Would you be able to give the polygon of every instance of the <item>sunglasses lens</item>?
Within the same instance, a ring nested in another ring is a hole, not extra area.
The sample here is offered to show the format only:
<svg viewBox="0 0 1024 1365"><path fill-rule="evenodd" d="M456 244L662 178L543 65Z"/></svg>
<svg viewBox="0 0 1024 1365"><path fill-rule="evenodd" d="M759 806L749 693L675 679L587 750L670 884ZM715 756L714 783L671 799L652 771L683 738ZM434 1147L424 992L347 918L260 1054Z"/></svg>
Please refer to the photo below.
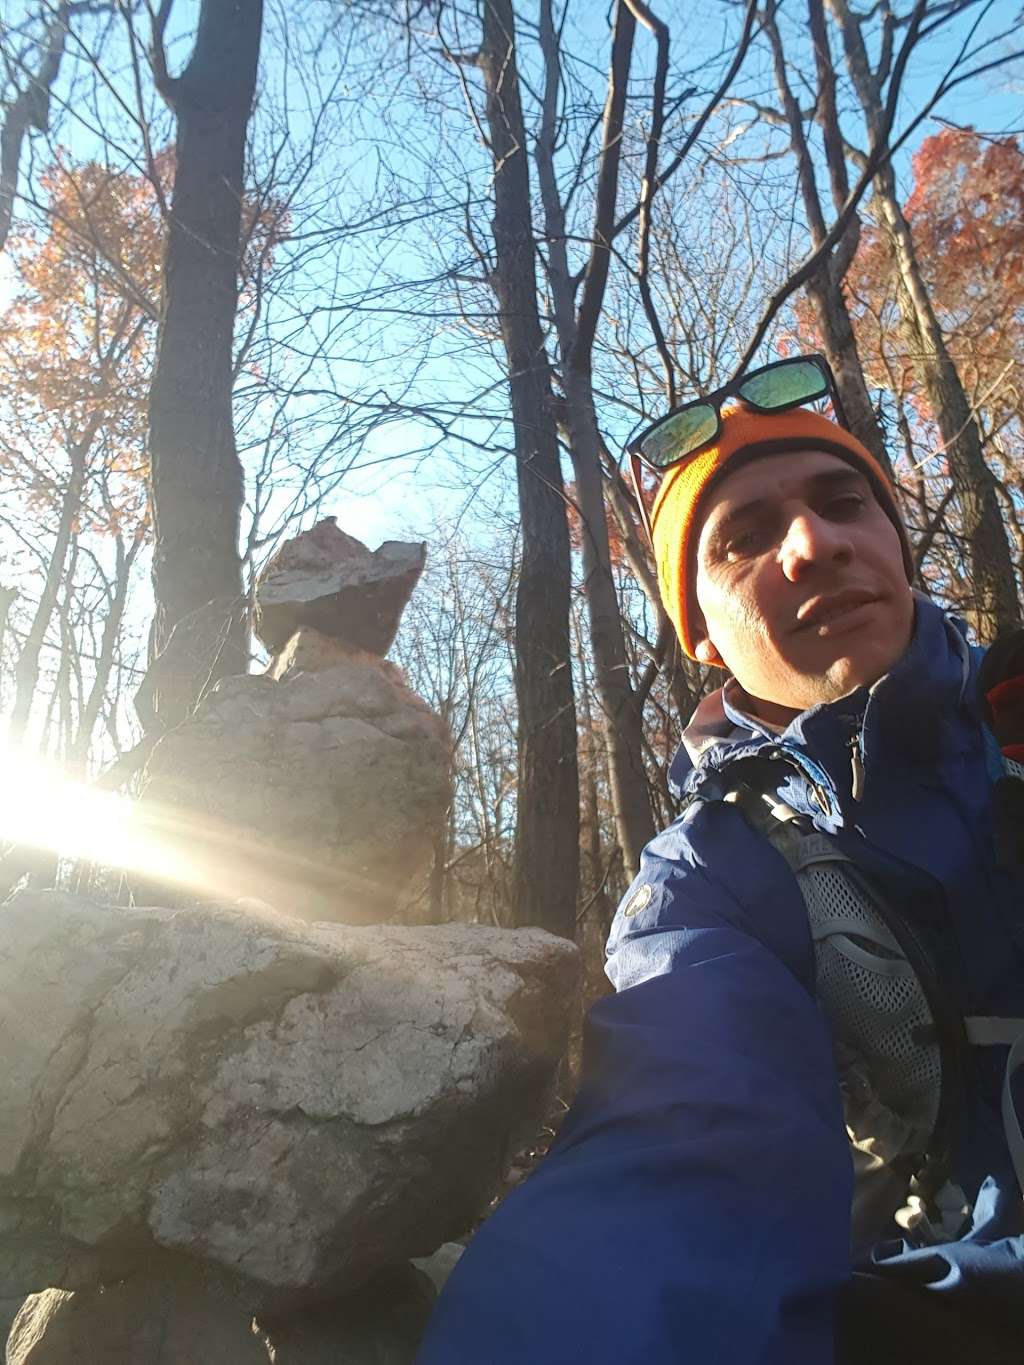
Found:
<svg viewBox="0 0 1024 1365"><path fill-rule="evenodd" d="M713 440L718 428L718 417L714 407L709 404L696 404L676 414L661 424L641 443L640 450L643 458L655 468L665 468L701 445Z"/></svg>
<svg viewBox="0 0 1024 1365"><path fill-rule="evenodd" d="M769 410L809 401L826 395L829 391L828 383L823 373L812 361L796 360L750 377L740 385L739 392L742 399L764 410Z"/></svg>

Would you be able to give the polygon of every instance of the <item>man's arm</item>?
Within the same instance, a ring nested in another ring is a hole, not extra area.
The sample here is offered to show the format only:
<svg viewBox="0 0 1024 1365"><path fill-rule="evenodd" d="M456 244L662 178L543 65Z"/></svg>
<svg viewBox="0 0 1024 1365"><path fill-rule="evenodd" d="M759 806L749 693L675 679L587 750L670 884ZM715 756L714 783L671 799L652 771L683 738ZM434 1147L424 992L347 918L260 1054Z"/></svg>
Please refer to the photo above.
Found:
<svg viewBox="0 0 1024 1365"><path fill-rule="evenodd" d="M826 1365L832 1356L832 1295L847 1276L851 1172L827 1030L809 988L813 968L803 900L781 858L747 828L736 809L715 805L679 822L651 845L632 893L650 885L650 895L626 896L610 941L609 973L619 990L593 1007L587 1025L583 1086L551 1154L479 1231L441 1297L418 1365L544 1365L578 1360L589 1365L712 1365ZM630 903L647 902L628 918Z"/></svg>

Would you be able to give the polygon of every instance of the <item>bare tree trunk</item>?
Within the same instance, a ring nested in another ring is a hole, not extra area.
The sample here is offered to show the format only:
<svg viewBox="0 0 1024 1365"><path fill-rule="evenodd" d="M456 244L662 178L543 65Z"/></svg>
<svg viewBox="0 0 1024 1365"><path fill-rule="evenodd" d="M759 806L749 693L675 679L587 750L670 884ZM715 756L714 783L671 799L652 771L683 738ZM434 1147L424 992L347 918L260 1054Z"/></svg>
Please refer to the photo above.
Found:
<svg viewBox="0 0 1024 1365"><path fill-rule="evenodd" d="M522 558L516 600L516 681L519 773L513 911L518 924L539 924L569 938L574 938L578 864L579 805L576 727L569 638L570 548L549 370L537 302L536 252L532 225L526 136L521 109L512 0L484 0L479 63L487 92L486 115L495 175L493 233L496 265L492 276L507 359L514 430L522 540Z"/></svg>
<svg viewBox="0 0 1024 1365"><path fill-rule="evenodd" d="M28 75L26 85L7 106L0 132L0 251L5 246L12 222L22 148L26 133L31 129L43 132L48 131L51 92L60 70L67 40L70 0L60 0L47 29L46 46L36 73Z"/></svg>
<svg viewBox="0 0 1024 1365"><path fill-rule="evenodd" d="M611 567L598 434L590 372L569 370L566 375L567 420L582 524L582 553L596 692L602 715L614 813L619 844L628 881L635 875L643 848L655 833L642 750L642 712L632 687L617 593Z"/></svg>
<svg viewBox="0 0 1024 1365"><path fill-rule="evenodd" d="M3 656L8 620L11 608L19 595L19 589L11 587L0 586L0 664L2 664ZM0 706L3 702L2 687L2 671L0 671Z"/></svg>
<svg viewBox="0 0 1024 1365"><path fill-rule="evenodd" d="M855 253L860 231L860 221L855 215L845 235L808 281L806 289L818 319L825 353L834 374L849 427L891 476L893 470L863 374L851 321L842 290L842 282ZM765 8L764 25L772 49L775 78L796 162L800 189L814 248L819 248L828 234L817 185L817 178L798 101L792 91L780 34L775 20L776 2L772 0ZM818 76L817 104L836 209L840 211L850 192L835 104L835 80L821 0L809 0L809 16Z"/></svg>
<svg viewBox="0 0 1024 1365"><path fill-rule="evenodd" d="M237 309L245 139L254 93L262 26L262 0L202 0L193 54L180 77L167 74L162 35L172 5L164 0L155 23L153 60L156 83L177 117L176 167L164 266L164 287L156 364L149 399L151 482L154 534L153 579L156 611L152 654L168 653L151 687L152 720L162 729L186 716L204 690L223 676L245 672L247 660L244 605L238 539L244 480L233 431L233 328Z"/></svg>
<svg viewBox="0 0 1024 1365"><path fill-rule="evenodd" d="M453 846L453 808L450 804L443 824L435 833L428 897L430 923L445 923L451 920L451 880L449 869Z"/></svg>
<svg viewBox="0 0 1024 1365"><path fill-rule="evenodd" d="M53 549L47 567L42 590L31 624L14 668L15 694L9 725L9 735L14 742L20 741L24 736L39 678L39 657L57 601L74 526L81 509L88 452L95 434L92 428L70 452L70 472L61 505Z"/></svg>
<svg viewBox="0 0 1024 1365"><path fill-rule="evenodd" d="M592 385L593 340L607 277L609 248L613 227L626 88L636 24L631 11L621 3L617 9L604 126L592 250L578 313L575 306L575 285L569 273L564 214L554 173L555 104L559 82L558 53L550 2L541 5L541 35L546 67L544 124L536 148L550 258L549 274L563 368L564 401L563 420L573 464L582 530L582 552L596 690L601 710L618 840L628 880L635 872L643 847L655 834L642 751L642 712L632 688L610 554L599 431Z"/></svg>
<svg viewBox="0 0 1024 1365"><path fill-rule="evenodd" d="M591 703L591 692L584 649L580 640L578 647L577 662L579 682L579 713L584 741L581 747L581 773L580 778L582 815L580 834L581 860L581 899L602 930L602 947L610 928L614 908L603 888L607 877L603 862L602 827L598 778L604 755L603 746L597 742L598 733Z"/></svg>
<svg viewBox="0 0 1024 1365"><path fill-rule="evenodd" d="M985 460L978 426L946 344L918 263L910 227L899 204L894 173L888 161L875 173L873 206L877 217L889 236L895 268L900 309L909 344L909 357L938 425L960 513L970 561L974 604L973 623L980 640L989 641L1000 631L1018 626L1021 620L1016 578L999 506L994 477ZM829 0L842 34L847 64L873 139L880 124L882 111L878 80L870 66L860 24L845 0Z"/></svg>
<svg viewBox="0 0 1024 1365"><path fill-rule="evenodd" d="M133 564L143 544L143 536L141 527L126 552L122 537L117 538L115 577L113 590L110 594L99 653L96 660L93 681L84 707L80 715L75 739L68 755L68 765L83 772L87 763L92 737L106 693L125 609Z"/></svg>
<svg viewBox="0 0 1024 1365"><path fill-rule="evenodd" d="M593 712L585 652L577 625L577 657L579 709L581 724L581 881L577 936L583 962L583 987L581 1003L584 1009L611 988L604 974L604 950L610 929L615 907L606 887L613 860L617 863L616 850L612 847L605 867L598 779L606 756L606 747L600 740Z"/></svg>
<svg viewBox="0 0 1024 1365"><path fill-rule="evenodd" d="M989 641L1001 631L1020 625L1020 607L1014 570L993 476L985 460L978 427L935 314L916 257L911 231L897 200L893 176L885 174L874 202L889 235L898 274L898 296L913 364L939 428L959 508L970 561L974 604L973 621L980 640Z"/></svg>
<svg viewBox="0 0 1024 1365"><path fill-rule="evenodd" d="M819 314L827 356L832 367L849 426L892 479L893 470L884 435L869 393L842 284L859 246L861 223L856 212L829 261L820 301L815 299L811 281L807 287ZM809 26L815 55L818 121L821 127L834 209L840 215L850 196L850 184L836 101L836 79L824 9L823 0L808 0ZM821 220L822 241L827 229Z"/></svg>

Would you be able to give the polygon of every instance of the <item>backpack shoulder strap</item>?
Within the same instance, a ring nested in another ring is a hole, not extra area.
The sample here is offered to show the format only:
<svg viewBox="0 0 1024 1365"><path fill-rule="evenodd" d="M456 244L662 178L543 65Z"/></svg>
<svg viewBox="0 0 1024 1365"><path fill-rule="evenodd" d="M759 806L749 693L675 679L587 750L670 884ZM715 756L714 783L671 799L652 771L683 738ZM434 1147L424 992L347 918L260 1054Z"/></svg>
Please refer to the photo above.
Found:
<svg viewBox="0 0 1024 1365"><path fill-rule="evenodd" d="M816 994L832 1030L838 1075L858 1178L853 1210L855 1243L863 1246L887 1234L891 1218L907 1214L923 1240L955 1235L964 1217L962 1196L944 1210L952 1136L962 1086L963 1022L950 1008L952 992L944 990L936 958L837 842L778 799L773 773L765 766L744 769L723 799L740 807L747 822L770 842L790 867L804 902L815 955ZM909 1178L919 1209L899 1207L907 1200Z"/></svg>

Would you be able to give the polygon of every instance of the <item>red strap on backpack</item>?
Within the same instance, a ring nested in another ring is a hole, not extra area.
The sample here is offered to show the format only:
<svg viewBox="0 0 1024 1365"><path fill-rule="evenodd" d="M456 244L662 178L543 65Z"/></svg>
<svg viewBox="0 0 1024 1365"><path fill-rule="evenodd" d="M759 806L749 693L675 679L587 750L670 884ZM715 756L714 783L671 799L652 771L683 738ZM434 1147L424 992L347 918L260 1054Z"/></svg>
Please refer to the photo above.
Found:
<svg viewBox="0 0 1024 1365"><path fill-rule="evenodd" d="M999 637L986 651L981 663L978 681L980 695L983 701L984 720L995 737L1004 757L1024 764L1024 631L1018 630ZM998 861L1005 866L1024 870L1024 783L1015 777L1005 776L994 783L992 807L993 836Z"/></svg>
<svg viewBox="0 0 1024 1365"><path fill-rule="evenodd" d="M1024 630L1018 629L1001 635L987 648L981 663L978 682L980 694L985 700L986 720L1005 757L1024 763Z"/></svg>
<svg viewBox="0 0 1024 1365"><path fill-rule="evenodd" d="M990 711L990 724L1005 757L1024 764L1024 673L1004 680L989 689L984 695Z"/></svg>

